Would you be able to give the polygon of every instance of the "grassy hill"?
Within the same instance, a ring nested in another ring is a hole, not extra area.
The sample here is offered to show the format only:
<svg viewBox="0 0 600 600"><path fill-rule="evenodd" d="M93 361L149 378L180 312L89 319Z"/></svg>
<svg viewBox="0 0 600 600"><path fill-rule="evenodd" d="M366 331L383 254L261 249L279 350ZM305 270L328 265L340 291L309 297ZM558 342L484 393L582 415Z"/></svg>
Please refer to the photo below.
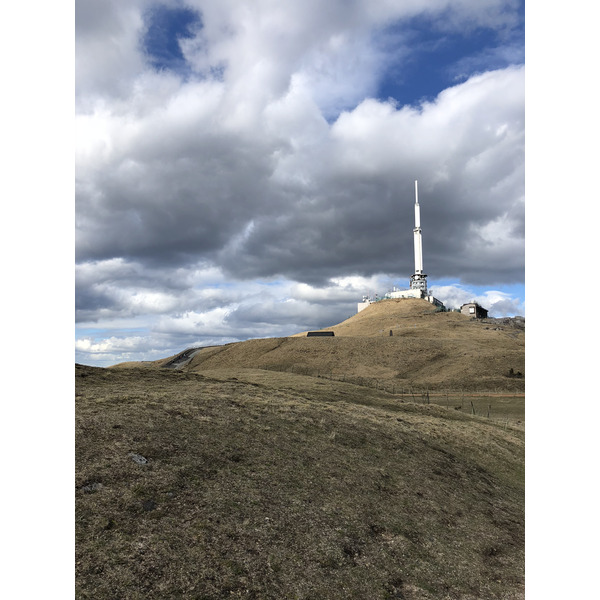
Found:
<svg viewBox="0 0 600 600"><path fill-rule="evenodd" d="M100 599L224 598L297 599L511 600L524 598L524 419L523 378L508 377L509 368L524 373L524 330L508 321L475 321L456 313L438 313L426 301L404 300L377 303L333 328L336 337L293 337L255 340L184 352L155 362L121 364L108 369L76 365L76 597Z"/></svg>
<svg viewBox="0 0 600 600"><path fill-rule="evenodd" d="M183 368L190 371L203 371L227 368L265 369L314 375L326 374L333 378L384 387L391 390L431 390L524 391L524 378L510 375L525 372L524 342L524 328L494 320L476 320L455 312L436 312L433 305L421 299L393 299L375 303L342 323L323 330L335 332L335 337L306 337L306 332L283 338L257 339L199 350ZM171 358L145 364L145 366L164 366ZM124 363L128 368L136 363Z"/></svg>

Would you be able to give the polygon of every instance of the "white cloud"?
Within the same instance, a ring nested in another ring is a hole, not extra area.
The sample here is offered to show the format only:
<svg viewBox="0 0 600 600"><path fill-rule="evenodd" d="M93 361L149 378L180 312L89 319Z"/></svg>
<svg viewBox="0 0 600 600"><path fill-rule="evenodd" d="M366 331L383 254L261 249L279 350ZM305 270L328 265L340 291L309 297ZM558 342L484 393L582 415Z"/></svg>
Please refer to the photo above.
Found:
<svg viewBox="0 0 600 600"><path fill-rule="evenodd" d="M147 338L139 336L134 337L115 337L105 338L98 341L88 338L81 338L76 340L75 347L77 351L96 354L113 353L119 353L146 350L148 342Z"/></svg>
<svg viewBox="0 0 600 600"><path fill-rule="evenodd" d="M176 334L181 333L203 336L226 336L231 333L226 324L226 319L236 307L234 306L219 307L204 312L188 311L182 314L173 316L164 316L159 319L155 327L155 331L162 333Z"/></svg>
<svg viewBox="0 0 600 600"><path fill-rule="evenodd" d="M486 291L483 297L481 297L480 303L488 307L490 312L490 316L495 317L499 317L515 315L525 316L525 307L524 300L520 298L515 298L504 292L491 290L490 291Z"/></svg>
<svg viewBox="0 0 600 600"><path fill-rule="evenodd" d="M418 166L421 171L427 169L426 180L443 166L447 177L449 172L460 168L469 179L475 179L474 186L479 187L482 179L493 176L490 186L496 185L494 167L507 161L507 156L515 156L509 165L522 164L524 128L523 102L524 98L524 68L510 67L474 77L463 83L443 91L435 101L426 103L420 107L397 107L393 103L367 99L352 111L343 113L332 127L332 136L336 144L335 152L337 169L345 172L386 173L403 165Z"/></svg>
<svg viewBox="0 0 600 600"><path fill-rule="evenodd" d="M120 98L128 95L138 74L144 70L143 58L139 50L139 37L143 27L142 12L149 2L142 0L131 0L125 3L114 0L77 0L76 7L76 73L79 105L80 109L90 109L99 97Z"/></svg>
<svg viewBox="0 0 600 600"><path fill-rule="evenodd" d="M390 283L380 275L375 275L371 277L350 276L330 279L329 284L324 287L317 287L304 283L297 283L292 286L289 293L295 300L303 300L312 304L325 304L339 302L350 303L354 304L365 294L372 293L372 290L380 290Z"/></svg>
<svg viewBox="0 0 600 600"><path fill-rule="evenodd" d="M430 291L433 295L444 303L446 307L450 309L459 308L462 304L475 301L488 310L489 317L499 317L519 315L524 316L525 310L524 299L518 297L514 297L505 292L494 290L488 290L481 293L475 293L469 288L456 284L454 285L433 285L429 287Z"/></svg>

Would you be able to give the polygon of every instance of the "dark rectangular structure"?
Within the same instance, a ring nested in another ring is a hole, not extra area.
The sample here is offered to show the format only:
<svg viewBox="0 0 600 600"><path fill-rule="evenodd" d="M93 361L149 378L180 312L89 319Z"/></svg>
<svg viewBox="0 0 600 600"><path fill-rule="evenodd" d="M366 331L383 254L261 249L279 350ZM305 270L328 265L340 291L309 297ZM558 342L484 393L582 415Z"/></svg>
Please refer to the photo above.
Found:
<svg viewBox="0 0 600 600"><path fill-rule="evenodd" d="M334 336L334 332L332 331L310 331L307 333L307 337L320 336Z"/></svg>

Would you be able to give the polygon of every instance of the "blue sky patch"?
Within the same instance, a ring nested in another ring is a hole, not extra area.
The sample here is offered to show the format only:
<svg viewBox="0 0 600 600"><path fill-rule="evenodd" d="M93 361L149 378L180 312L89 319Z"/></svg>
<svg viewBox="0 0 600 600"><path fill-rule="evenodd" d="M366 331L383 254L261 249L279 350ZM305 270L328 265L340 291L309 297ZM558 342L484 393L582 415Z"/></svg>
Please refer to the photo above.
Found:
<svg viewBox="0 0 600 600"><path fill-rule="evenodd" d="M509 31L498 31L488 28L479 28L462 33L441 32L425 17L418 17L392 26L380 32L382 45L388 48L390 59L377 92L377 98L384 101L391 97L401 105L417 105L424 101L431 101L443 90L463 82L476 73L503 68L511 64L524 64L524 15L521 14L518 25ZM409 51L401 50L407 44Z"/></svg>
<svg viewBox="0 0 600 600"><path fill-rule="evenodd" d="M475 296L483 296L487 292L496 290L508 295L512 298L518 298L522 303L525 299L525 287L524 283L501 284L496 286L492 285L482 285L462 284L455 279L447 278L437 279L433 278L428 283L429 287L436 286L453 286L461 288Z"/></svg>
<svg viewBox="0 0 600 600"><path fill-rule="evenodd" d="M194 37L194 32L202 27L201 14L189 8L172 8L162 5L158 5L150 10L146 16L147 28L142 40L143 49L152 67L157 70L171 70L183 74L189 72L189 67L181 50L179 40Z"/></svg>

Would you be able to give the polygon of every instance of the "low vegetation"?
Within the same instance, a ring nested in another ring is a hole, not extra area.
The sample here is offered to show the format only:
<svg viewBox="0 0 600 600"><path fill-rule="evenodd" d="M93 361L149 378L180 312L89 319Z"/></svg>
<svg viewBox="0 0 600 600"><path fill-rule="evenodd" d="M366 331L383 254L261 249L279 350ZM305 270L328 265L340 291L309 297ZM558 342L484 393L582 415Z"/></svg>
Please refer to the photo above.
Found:
<svg viewBox="0 0 600 600"><path fill-rule="evenodd" d="M76 365L76 585L78 598L127 600L252 598L257 599L361 599L447 600L520 599L524 597L524 325L523 321L474 320L461 314L440 312L423 300L403 300L379 302L331 329L335 337L306 337L306 333L284 338L255 340L187 351L160 361L122 364L108 370Z"/></svg>
<svg viewBox="0 0 600 600"><path fill-rule="evenodd" d="M324 329L335 333L335 337L306 337L306 332L291 337L260 339L201 349L188 355L192 358L181 367L185 370L200 372L224 368L240 368L269 370L317 376L326 376L363 385L381 387L394 392L400 390L419 392L428 390L449 391L525 392L525 377L510 374L525 373L524 346L525 328L490 319L476 319L454 312L436 312L436 308L423 299L395 299L375 303L340 324ZM123 366L162 366L172 361L172 357L151 363L128 363Z"/></svg>
<svg viewBox="0 0 600 600"><path fill-rule="evenodd" d="M523 599L524 551L524 434L522 428L444 406L444 397L428 404L366 386L296 373L229 366L204 371L145 368L102 369L76 366L76 598L105 599L223 598L306 599Z"/></svg>

